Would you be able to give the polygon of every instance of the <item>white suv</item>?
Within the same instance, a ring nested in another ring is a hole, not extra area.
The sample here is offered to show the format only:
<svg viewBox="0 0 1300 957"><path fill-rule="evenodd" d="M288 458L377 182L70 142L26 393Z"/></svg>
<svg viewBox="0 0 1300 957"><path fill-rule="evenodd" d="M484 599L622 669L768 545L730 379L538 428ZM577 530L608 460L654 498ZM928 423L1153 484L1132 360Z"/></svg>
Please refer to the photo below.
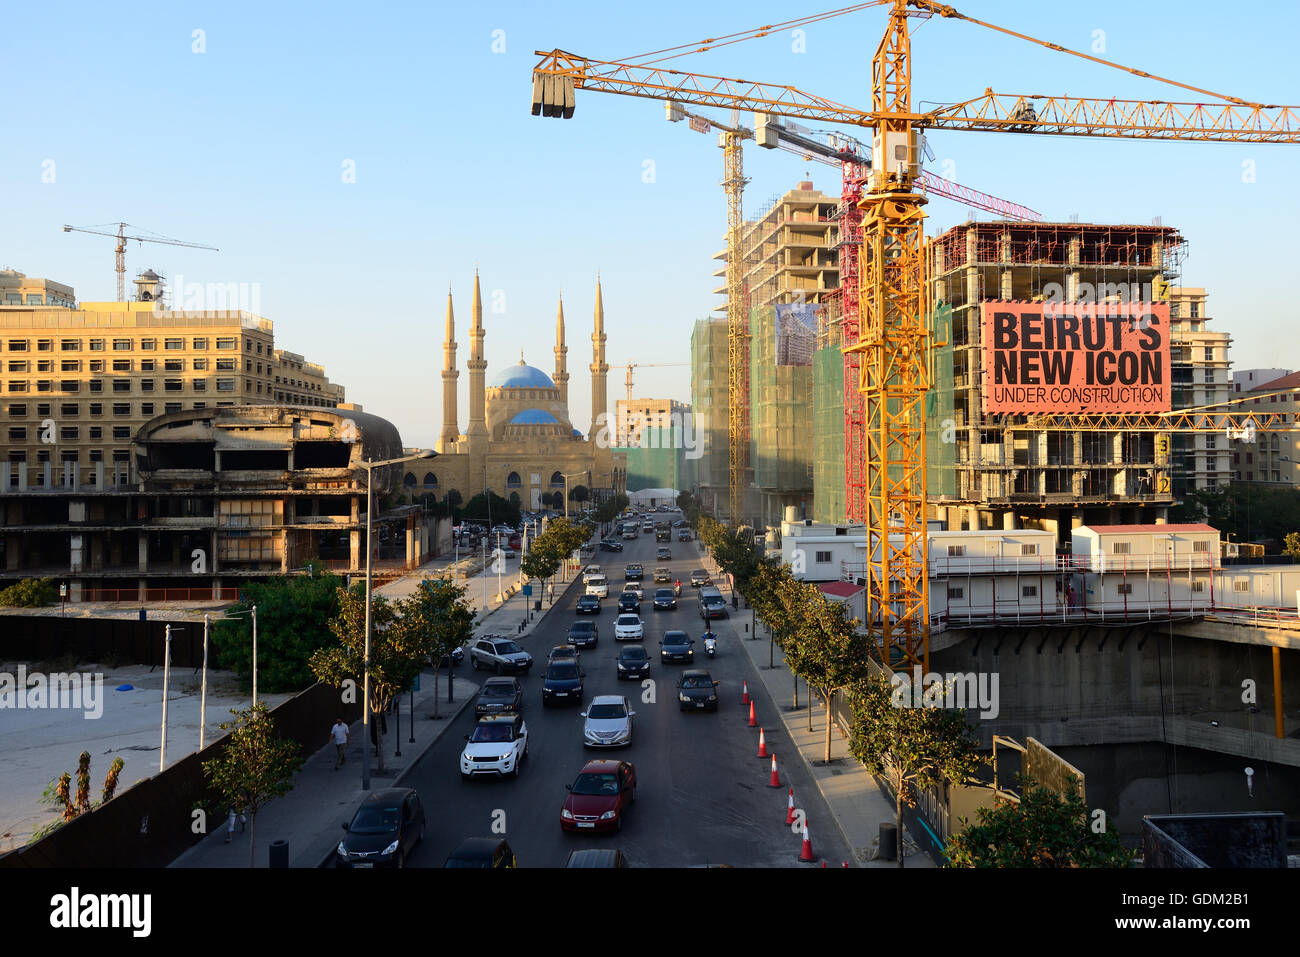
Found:
<svg viewBox="0 0 1300 957"><path fill-rule="evenodd" d="M460 759L460 769L463 780L476 775L490 774L519 776L522 763L527 753L528 730L522 716L512 713L481 718L467 741Z"/></svg>
<svg viewBox="0 0 1300 957"><path fill-rule="evenodd" d="M600 598L608 597L608 581L605 576L601 574L596 574L587 579L585 594L589 596L594 596Z"/></svg>
<svg viewBox="0 0 1300 957"><path fill-rule="evenodd" d="M623 614L618 616L615 625L615 641L643 640L643 623L638 614Z"/></svg>

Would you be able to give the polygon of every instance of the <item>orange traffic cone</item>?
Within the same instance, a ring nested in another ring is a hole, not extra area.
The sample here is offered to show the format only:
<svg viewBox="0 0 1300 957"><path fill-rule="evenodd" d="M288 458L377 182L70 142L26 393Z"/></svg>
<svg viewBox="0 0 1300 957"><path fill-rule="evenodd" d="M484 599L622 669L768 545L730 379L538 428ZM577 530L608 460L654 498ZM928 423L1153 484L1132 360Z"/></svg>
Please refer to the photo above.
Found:
<svg viewBox="0 0 1300 957"><path fill-rule="evenodd" d="M765 741L764 729L760 727L760 734L759 747L757 755L758 758L765 758L769 756Z"/></svg>
<svg viewBox="0 0 1300 957"><path fill-rule="evenodd" d="M812 847L810 840L808 827L805 821L803 831L803 835L801 851L799 859L801 862L810 863L815 862L815 858L813 854Z"/></svg>
<svg viewBox="0 0 1300 957"><path fill-rule="evenodd" d="M792 786L789 790L787 817L785 823L787 826L792 825L795 821L795 807L793 795L793 790Z"/></svg>
<svg viewBox="0 0 1300 957"><path fill-rule="evenodd" d="M751 699L747 689L747 680L743 682L742 704L747 704L751 703Z"/></svg>
<svg viewBox="0 0 1300 957"><path fill-rule="evenodd" d="M754 703L751 699L750 704L748 726L751 727L757 727L756 716Z"/></svg>
<svg viewBox="0 0 1300 957"><path fill-rule="evenodd" d="M771 775L769 787L778 788L782 786L779 778L778 773L775 755L772 753L771 762Z"/></svg>

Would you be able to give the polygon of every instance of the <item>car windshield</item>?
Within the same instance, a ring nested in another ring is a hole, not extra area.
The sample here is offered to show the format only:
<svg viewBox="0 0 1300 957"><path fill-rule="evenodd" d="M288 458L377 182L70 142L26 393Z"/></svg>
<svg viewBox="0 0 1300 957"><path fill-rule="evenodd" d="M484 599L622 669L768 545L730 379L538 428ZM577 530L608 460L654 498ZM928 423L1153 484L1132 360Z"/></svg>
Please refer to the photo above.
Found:
<svg viewBox="0 0 1300 957"><path fill-rule="evenodd" d="M636 625L640 624L639 618L634 615L623 615L618 618L617 625Z"/></svg>
<svg viewBox="0 0 1300 957"><path fill-rule="evenodd" d="M590 633L594 629L594 625L589 622L582 622L571 625L570 634L575 635Z"/></svg>
<svg viewBox="0 0 1300 957"><path fill-rule="evenodd" d="M689 640L685 632L674 632L670 631L665 634L663 641L665 645L687 644Z"/></svg>
<svg viewBox="0 0 1300 957"><path fill-rule="evenodd" d="M617 776L613 773L584 773L579 775L572 788L572 793L582 795L616 795L618 791Z"/></svg>
<svg viewBox="0 0 1300 957"><path fill-rule="evenodd" d="M495 646L497 654L512 654L521 652L520 647L513 641L497 642Z"/></svg>
<svg viewBox="0 0 1300 957"><path fill-rule="evenodd" d="M507 724L492 723L494 724L481 724L476 727L470 739L471 743L485 743L508 742L513 740L512 726Z"/></svg>
<svg viewBox="0 0 1300 957"><path fill-rule="evenodd" d="M592 719L618 719L626 717L626 709L622 703L616 703L612 704L598 704L591 707L588 713L588 717Z"/></svg>
<svg viewBox="0 0 1300 957"><path fill-rule="evenodd" d="M682 679L682 687L685 689L711 689L713 686L711 677L701 676L689 676Z"/></svg>
<svg viewBox="0 0 1300 957"><path fill-rule="evenodd" d="M658 589L656 592L656 597L663 598L670 598L674 597L673 589Z"/></svg>
<svg viewBox="0 0 1300 957"><path fill-rule="evenodd" d="M391 832L397 829L400 817L400 812L398 806L386 806L373 805L360 807L357 812L348 831L353 834L378 834Z"/></svg>
<svg viewBox="0 0 1300 957"><path fill-rule="evenodd" d="M592 576L588 581L588 584L595 585L603 585L607 584L607 579L601 575Z"/></svg>
<svg viewBox="0 0 1300 957"><path fill-rule="evenodd" d="M625 647L620 654L620 658L631 661L636 661L645 660L647 656L645 649L638 646L632 647Z"/></svg>
<svg viewBox="0 0 1300 957"><path fill-rule="evenodd" d="M692 571L691 575L695 577L707 578L707 574L705 570L701 569L697 569Z"/></svg>
<svg viewBox="0 0 1300 957"><path fill-rule="evenodd" d="M578 678L578 667L572 663L555 663L549 668L547 674L547 679L572 680Z"/></svg>
<svg viewBox="0 0 1300 957"><path fill-rule="evenodd" d="M724 600L715 596L711 596L704 599L705 606L723 605L725 604Z"/></svg>
<svg viewBox="0 0 1300 957"><path fill-rule="evenodd" d="M486 697L511 697L514 693L514 686L507 684L485 683L480 694Z"/></svg>

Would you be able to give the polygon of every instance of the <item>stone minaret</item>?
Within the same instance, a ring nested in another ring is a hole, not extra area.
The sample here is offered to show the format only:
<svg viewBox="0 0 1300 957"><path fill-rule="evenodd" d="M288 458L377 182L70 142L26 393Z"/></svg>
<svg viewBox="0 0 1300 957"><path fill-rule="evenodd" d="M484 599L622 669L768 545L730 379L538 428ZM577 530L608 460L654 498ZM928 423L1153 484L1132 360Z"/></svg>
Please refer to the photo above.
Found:
<svg viewBox="0 0 1300 957"><path fill-rule="evenodd" d="M482 320L482 307L478 273L476 268L472 306L471 343L471 356L467 363L469 374L469 400L470 408L467 435L474 451L485 451L488 435L486 423L485 380L486 361L484 355L484 330Z"/></svg>
<svg viewBox="0 0 1300 957"><path fill-rule="evenodd" d="M562 296L559 301L557 313L555 356L555 371L554 380L559 391L561 403L567 413L568 405L568 394L567 387L569 376L567 369L567 346L565 342L565 331Z"/></svg>
<svg viewBox="0 0 1300 957"><path fill-rule="evenodd" d="M444 365L442 373L443 387L443 422L438 451L445 452L456 442L459 436L457 402L457 391L458 371L456 365L457 346L455 340L453 307L451 290L449 285L446 313L446 325L444 347Z"/></svg>
<svg viewBox="0 0 1300 957"><path fill-rule="evenodd" d="M609 367L605 360L605 341L603 303L600 281L598 277L594 319L594 331L592 336L593 352L593 361L589 368L592 374L592 423L590 437L594 442L603 425L606 429L605 434L610 445L614 443L614 437L607 424L608 410L607 406L606 377Z"/></svg>

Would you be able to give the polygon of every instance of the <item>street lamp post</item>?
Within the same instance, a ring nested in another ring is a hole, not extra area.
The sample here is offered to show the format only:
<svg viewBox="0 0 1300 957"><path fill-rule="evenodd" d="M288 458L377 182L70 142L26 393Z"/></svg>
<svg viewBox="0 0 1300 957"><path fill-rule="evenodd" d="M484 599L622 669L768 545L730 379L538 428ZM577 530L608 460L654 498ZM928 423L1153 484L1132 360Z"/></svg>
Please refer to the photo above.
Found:
<svg viewBox="0 0 1300 957"><path fill-rule="evenodd" d="M373 497L372 490L373 468L400 464L434 457L436 453L431 450L424 450L411 455L380 461L363 460L362 465L366 471L367 500L366 521L365 613L364 620L363 682L362 790L370 790L370 757L368 738L370 730L369 683L371 632L372 570L373 541L372 536Z"/></svg>

